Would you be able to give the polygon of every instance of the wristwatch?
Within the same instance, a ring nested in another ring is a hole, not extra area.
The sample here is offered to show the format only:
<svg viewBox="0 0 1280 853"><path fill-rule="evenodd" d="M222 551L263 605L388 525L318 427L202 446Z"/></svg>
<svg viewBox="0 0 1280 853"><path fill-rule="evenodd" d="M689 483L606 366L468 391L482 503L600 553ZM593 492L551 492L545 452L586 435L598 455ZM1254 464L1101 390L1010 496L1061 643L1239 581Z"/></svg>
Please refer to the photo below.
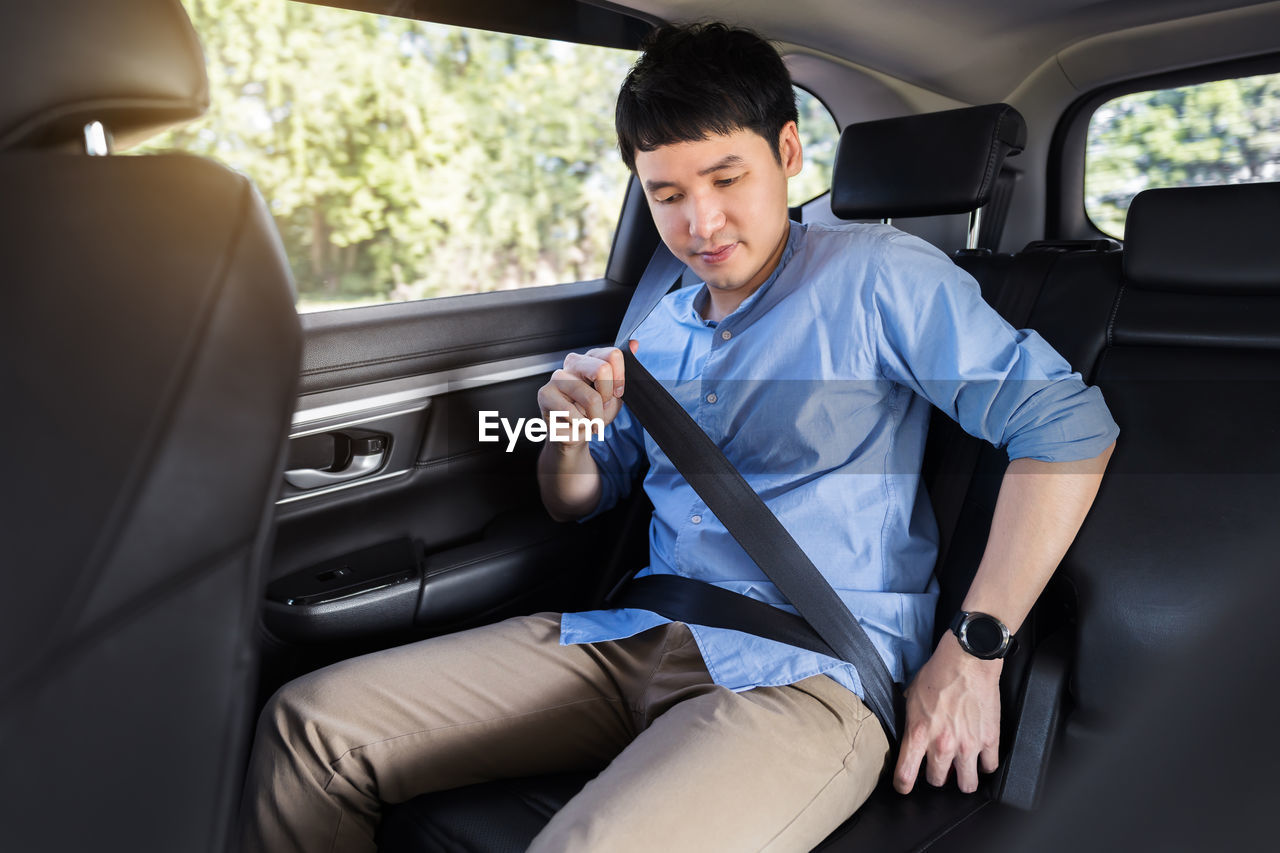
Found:
<svg viewBox="0 0 1280 853"><path fill-rule="evenodd" d="M1015 652L1017 648L1017 640L1013 637L1005 624L995 617L984 613L960 611L953 617L948 629L954 633L963 649L970 654L982 660L990 660L1002 658Z"/></svg>

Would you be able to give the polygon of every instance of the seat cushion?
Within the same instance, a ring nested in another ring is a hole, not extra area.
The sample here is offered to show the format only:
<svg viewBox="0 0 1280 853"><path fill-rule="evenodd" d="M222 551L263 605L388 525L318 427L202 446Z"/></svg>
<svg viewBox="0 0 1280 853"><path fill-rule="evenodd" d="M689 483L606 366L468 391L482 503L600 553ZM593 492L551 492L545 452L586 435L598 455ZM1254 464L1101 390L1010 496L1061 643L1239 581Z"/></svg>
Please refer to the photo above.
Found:
<svg viewBox="0 0 1280 853"><path fill-rule="evenodd" d="M379 835L379 853L522 853L549 819L592 777L590 773L572 773L499 781L421 796L386 809ZM984 791L973 795L962 794L953 786L937 790L922 782L910 796L900 796L885 779L864 806L835 830L815 851L903 851L924 849L979 815L995 824L1011 817L1011 810L994 803Z"/></svg>

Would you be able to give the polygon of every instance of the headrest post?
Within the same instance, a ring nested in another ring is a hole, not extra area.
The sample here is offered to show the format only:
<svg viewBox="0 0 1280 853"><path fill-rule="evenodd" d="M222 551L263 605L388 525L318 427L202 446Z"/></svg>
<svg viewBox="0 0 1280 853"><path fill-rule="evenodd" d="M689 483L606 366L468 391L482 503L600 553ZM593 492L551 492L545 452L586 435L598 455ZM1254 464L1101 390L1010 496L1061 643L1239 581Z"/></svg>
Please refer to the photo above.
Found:
<svg viewBox="0 0 1280 853"><path fill-rule="evenodd" d="M124 150L177 124L199 117L209 106L209 90L203 52L183 4L177 0L151 0L132 2L103 2L99 0L51 0L39 3L0 3L0 58L6 80L26 83L6 86L0 96L0 152L18 151L87 152L94 157L109 154L114 143ZM97 121L109 131L104 152L99 137L90 145L85 128Z"/></svg>
<svg viewBox="0 0 1280 853"><path fill-rule="evenodd" d="M892 219L888 217L880 218L880 223L886 225L892 225Z"/></svg>
<svg viewBox="0 0 1280 853"><path fill-rule="evenodd" d="M97 120L84 125L84 137L86 153L90 156L110 156L112 143L111 137L103 124Z"/></svg>
<svg viewBox="0 0 1280 853"><path fill-rule="evenodd" d="M973 250L978 248L978 244L982 215L982 208L980 207L970 212L969 217L968 231L966 243L966 249Z"/></svg>

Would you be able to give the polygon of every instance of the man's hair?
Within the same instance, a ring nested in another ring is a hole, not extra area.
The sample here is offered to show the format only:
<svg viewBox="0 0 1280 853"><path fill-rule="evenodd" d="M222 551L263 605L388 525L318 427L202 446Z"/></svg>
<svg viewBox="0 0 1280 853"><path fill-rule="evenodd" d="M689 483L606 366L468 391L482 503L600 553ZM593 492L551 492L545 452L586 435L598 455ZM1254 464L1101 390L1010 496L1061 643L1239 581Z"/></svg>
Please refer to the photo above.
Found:
<svg viewBox="0 0 1280 853"><path fill-rule="evenodd" d="M634 172L636 151L650 151L668 144L701 140L713 135L726 135L745 129L763 136L780 162L779 134L787 122L799 119L791 78L776 48L752 31L714 22L685 25L662 25L645 38L644 51L623 82L616 105L615 121L622 160Z"/></svg>

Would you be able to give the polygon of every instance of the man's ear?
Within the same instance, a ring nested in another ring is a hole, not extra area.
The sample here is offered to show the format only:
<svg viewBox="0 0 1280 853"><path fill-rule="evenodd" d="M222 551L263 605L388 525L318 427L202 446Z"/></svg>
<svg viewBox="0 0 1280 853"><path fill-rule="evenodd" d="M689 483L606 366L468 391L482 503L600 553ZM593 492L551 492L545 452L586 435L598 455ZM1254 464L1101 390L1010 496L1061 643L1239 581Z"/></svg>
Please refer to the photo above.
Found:
<svg viewBox="0 0 1280 853"><path fill-rule="evenodd" d="M798 127L796 121L788 121L780 132L778 150L780 160L787 178L797 175L801 170L803 165L803 154L798 132Z"/></svg>

